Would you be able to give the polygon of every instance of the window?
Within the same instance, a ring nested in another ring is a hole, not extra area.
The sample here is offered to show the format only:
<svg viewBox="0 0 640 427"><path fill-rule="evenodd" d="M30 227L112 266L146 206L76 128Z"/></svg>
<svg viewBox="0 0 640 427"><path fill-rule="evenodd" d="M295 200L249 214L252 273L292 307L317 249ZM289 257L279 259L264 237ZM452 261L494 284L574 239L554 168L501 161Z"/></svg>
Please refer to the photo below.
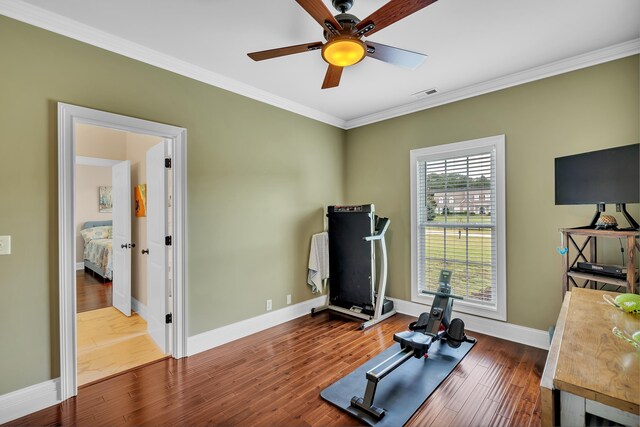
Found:
<svg viewBox="0 0 640 427"><path fill-rule="evenodd" d="M454 294L465 297L463 301L455 301L455 310L506 321L505 211L504 172L504 135L414 150L410 152L411 166L412 274L412 301L430 305L433 298L421 291L437 291L439 271L445 267L453 272L451 282ZM436 209L434 194L440 195L456 206ZM477 206L472 200L484 199L483 206Z"/></svg>

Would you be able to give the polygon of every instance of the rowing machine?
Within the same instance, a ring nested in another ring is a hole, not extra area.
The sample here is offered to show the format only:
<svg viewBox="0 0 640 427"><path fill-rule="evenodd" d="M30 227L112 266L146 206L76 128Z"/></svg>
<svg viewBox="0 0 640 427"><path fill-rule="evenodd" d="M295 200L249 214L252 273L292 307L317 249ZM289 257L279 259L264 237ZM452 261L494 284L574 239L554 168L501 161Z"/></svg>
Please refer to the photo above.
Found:
<svg viewBox="0 0 640 427"><path fill-rule="evenodd" d="M430 312L425 312L420 315L417 321L409 324L409 330L394 334L394 341L400 343L401 350L366 372L367 383L364 397L354 396L351 400L351 406L361 410L379 420L385 416L385 409L374 406L374 402L377 385L385 377L413 357L417 358L428 357L429 348L433 342L441 340L453 348L457 348L464 342L476 343L475 339L466 336L464 330L464 322L458 318L450 320L453 303L453 299L464 299L452 294L450 285L451 271L442 269L440 275L438 292L420 291L425 294L430 294L435 296Z"/></svg>

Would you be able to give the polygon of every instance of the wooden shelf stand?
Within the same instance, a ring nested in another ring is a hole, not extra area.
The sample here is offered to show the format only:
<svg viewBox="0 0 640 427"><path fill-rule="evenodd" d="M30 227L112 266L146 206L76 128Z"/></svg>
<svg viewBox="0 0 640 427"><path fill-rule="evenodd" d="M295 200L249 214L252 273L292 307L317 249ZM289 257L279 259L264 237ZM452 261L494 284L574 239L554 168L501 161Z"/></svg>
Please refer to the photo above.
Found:
<svg viewBox="0 0 640 427"><path fill-rule="evenodd" d="M562 294L564 298L566 292L575 286L584 288L590 286L595 289L597 282L610 284L626 288L628 292L637 293L637 285L638 273L636 269L636 257L640 250L639 231L605 230L600 230L581 228L561 228L561 232L568 251L563 255L563 282ZM574 270L580 261L597 263L597 238L618 238L626 241L626 265L627 271L626 280L609 276L579 271ZM582 236L586 239L581 242L575 240L574 236ZM573 250L574 258L570 257ZM579 281L583 281L581 285Z"/></svg>

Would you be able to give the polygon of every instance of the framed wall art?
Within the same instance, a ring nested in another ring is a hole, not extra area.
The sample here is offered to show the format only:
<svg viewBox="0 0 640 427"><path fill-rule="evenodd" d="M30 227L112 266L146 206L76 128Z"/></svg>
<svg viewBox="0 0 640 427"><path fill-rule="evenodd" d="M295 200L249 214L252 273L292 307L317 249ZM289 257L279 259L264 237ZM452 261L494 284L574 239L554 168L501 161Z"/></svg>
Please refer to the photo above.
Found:
<svg viewBox="0 0 640 427"><path fill-rule="evenodd" d="M108 213L112 212L112 186L99 186L99 212L104 213Z"/></svg>
<svg viewBox="0 0 640 427"><path fill-rule="evenodd" d="M135 217L146 217L146 184L137 184L134 190L135 200Z"/></svg>

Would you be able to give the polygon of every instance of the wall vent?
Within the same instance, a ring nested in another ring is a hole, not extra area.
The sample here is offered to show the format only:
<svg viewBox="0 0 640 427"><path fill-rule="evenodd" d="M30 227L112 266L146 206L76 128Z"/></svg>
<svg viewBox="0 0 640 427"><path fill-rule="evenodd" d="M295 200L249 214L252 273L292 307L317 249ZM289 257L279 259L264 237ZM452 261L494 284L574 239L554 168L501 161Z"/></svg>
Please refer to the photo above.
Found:
<svg viewBox="0 0 640 427"><path fill-rule="evenodd" d="M427 97L435 94L439 92L437 88L431 88L426 90L425 90L412 94L412 97L419 99Z"/></svg>

